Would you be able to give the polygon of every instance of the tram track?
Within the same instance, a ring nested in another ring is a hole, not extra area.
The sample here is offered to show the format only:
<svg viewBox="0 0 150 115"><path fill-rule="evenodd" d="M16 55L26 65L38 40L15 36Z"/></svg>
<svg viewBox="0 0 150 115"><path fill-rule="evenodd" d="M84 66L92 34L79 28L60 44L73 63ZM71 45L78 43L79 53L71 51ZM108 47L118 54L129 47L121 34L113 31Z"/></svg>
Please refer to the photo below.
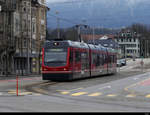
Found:
<svg viewBox="0 0 150 115"><path fill-rule="evenodd" d="M48 87L59 83L57 82L47 81L45 82L35 83L27 85L24 86L24 89L31 92L38 93L45 95L48 95L50 93L45 89Z"/></svg>

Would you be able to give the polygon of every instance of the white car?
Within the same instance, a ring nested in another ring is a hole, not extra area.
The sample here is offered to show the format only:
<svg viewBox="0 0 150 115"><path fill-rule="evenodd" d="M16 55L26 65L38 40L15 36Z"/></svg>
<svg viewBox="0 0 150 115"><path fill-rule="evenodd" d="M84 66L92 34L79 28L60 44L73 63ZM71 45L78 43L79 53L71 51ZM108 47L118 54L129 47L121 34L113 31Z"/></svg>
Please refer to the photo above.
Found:
<svg viewBox="0 0 150 115"><path fill-rule="evenodd" d="M121 59L120 62L121 60L121 65L124 66L126 65L126 59Z"/></svg>
<svg viewBox="0 0 150 115"><path fill-rule="evenodd" d="M122 65L121 60L117 60L117 67L121 67Z"/></svg>

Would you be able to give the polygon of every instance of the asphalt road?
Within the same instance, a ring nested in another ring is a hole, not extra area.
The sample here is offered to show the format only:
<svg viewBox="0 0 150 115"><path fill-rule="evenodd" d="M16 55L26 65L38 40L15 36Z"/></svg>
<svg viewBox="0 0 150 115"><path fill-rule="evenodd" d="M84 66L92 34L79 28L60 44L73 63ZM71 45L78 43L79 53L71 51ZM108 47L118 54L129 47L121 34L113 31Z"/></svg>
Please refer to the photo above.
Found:
<svg viewBox="0 0 150 115"><path fill-rule="evenodd" d="M150 59L145 59L143 69L140 63L140 58L135 61L129 60L126 66L118 68L118 72L116 75L102 76L94 78L85 79L68 82L60 82L42 81L41 77L19 78L19 96L16 96L16 80L14 79L4 80L0 80L0 111L3 112L150 112L150 76L149 67Z"/></svg>

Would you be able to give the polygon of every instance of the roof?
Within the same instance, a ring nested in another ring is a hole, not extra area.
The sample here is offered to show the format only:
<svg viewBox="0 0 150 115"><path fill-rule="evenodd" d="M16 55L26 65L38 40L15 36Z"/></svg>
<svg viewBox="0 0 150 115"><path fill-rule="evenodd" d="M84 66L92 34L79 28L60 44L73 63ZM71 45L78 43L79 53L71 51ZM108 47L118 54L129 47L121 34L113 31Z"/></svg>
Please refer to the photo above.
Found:
<svg viewBox="0 0 150 115"><path fill-rule="evenodd" d="M114 48L115 49L119 47L119 44L116 42L114 42L116 41L111 38L107 38L109 39L99 39L92 41L94 40L89 40L88 43L93 44L94 41L94 44L98 45L99 44L100 44L105 47Z"/></svg>
<svg viewBox="0 0 150 115"><path fill-rule="evenodd" d="M100 39L104 37L106 37L114 39L114 35L113 34L109 34L103 35L102 34L98 35L86 34L82 34L81 37L86 40L94 40L92 39L96 40L94 39Z"/></svg>
<svg viewBox="0 0 150 115"><path fill-rule="evenodd" d="M46 6L45 2L44 4L40 2L42 1L36 0L32 0L32 4L36 5L43 6L47 8L47 10L49 10L51 9L47 6Z"/></svg>

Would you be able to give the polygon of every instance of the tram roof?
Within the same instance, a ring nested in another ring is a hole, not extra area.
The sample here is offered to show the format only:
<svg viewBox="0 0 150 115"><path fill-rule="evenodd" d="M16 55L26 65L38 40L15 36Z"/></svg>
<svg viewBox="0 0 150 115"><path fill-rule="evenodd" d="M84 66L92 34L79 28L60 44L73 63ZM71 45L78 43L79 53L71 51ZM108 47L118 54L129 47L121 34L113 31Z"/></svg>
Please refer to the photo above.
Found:
<svg viewBox="0 0 150 115"><path fill-rule="evenodd" d="M47 47L52 46L55 42L58 43L62 43L60 44L62 47L69 46L79 48L83 48L88 49L90 46L90 49L95 50L101 50L106 51L107 49L107 48L102 46L102 45L99 44L99 45L88 44L83 42L72 41L68 40L59 40L61 41L57 40L56 41L54 40L50 40L52 41L47 40L44 45L44 47Z"/></svg>

